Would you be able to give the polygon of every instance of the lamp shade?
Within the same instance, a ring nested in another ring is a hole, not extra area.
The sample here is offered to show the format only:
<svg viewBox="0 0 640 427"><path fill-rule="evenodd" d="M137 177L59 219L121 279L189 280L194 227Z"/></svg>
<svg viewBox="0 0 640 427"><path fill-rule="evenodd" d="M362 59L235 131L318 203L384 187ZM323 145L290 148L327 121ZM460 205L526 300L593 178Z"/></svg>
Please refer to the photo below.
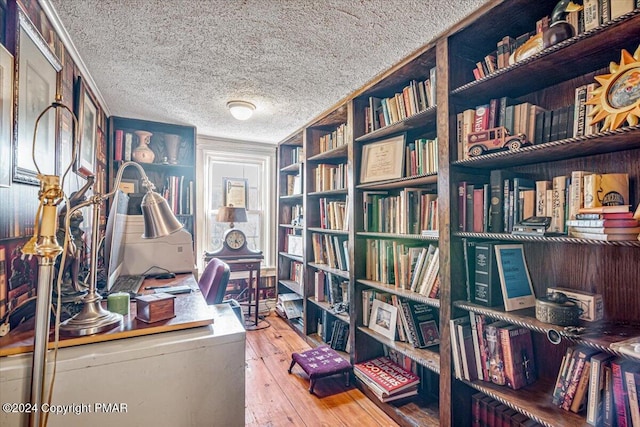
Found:
<svg viewBox="0 0 640 427"><path fill-rule="evenodd" d="M219 208L216 220L219 222L227 222L231 223L242 222L247 222L246 209L241 207L225 206Z"/></svg>
<svg viewBox="0 0 640 427"><path fill-rule="evenodd" d="M181 229L183 226L177 219L169 207L167 201L159 194L150 190L145 195L141 203L141 208L144 221L144 231L143 238L157 238L169 235Z"/></svg>
<svg viewBox="0 0 640 427"><path fill-rule="evenodd" d="M247 120L252 116L255 109L255 105L251 103L243 101L231 101L227 103L227 107L228 107L232 116L238 120Z"/></svg>

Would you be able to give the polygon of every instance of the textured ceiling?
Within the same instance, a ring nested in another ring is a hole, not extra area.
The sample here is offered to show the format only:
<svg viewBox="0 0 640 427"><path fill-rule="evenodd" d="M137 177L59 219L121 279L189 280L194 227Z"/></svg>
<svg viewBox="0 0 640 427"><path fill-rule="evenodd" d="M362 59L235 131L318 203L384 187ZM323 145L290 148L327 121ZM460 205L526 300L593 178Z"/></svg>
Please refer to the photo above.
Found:
<svg viewBox="0 0 640 427"><path fill-rule="evenodd" d="M321 113L429 41L481 5L486 0L298 0L48 0L58 15L105 101L109 113L113 115L197 126L198 135L240 140L277 143ZM225 104L234 99L251 101L257 108L253 118L245 122L232 119Z"/></svg>

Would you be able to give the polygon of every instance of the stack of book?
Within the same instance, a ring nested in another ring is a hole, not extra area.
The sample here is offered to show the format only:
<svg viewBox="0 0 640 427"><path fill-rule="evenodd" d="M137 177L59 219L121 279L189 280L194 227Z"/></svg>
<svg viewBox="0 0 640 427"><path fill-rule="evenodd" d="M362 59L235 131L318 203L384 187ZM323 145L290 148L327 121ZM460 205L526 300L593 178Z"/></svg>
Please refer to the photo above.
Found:
<svg viewBox="0 0 640 427"><path fill-rule="evenodd" d="M588 209L590 208L580 209L575 220L568 220L567 223L569 231L569 235L572 237L605 241L620 241L637 240L640 233L640 222L633 218L633 214L629 210L629 206L603 206L603 207Z"/></svg>
<svg viewBox="0 0 640 427"><path fill-rule="evenodd" d="M420 380L418 376L412 372L406 370L387 357L380 357L360 363L354 365L354 375L359 379L383 402L388 402L402 398L412 396L418 394L418 387Z"/></svg>

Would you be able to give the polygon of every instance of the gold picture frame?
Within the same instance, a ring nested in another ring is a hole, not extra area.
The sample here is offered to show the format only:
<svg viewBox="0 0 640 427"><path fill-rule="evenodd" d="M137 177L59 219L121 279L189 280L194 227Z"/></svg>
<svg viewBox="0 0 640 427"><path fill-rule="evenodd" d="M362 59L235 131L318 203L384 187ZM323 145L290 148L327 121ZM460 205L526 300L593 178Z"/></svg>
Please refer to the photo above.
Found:
<svg viewBox="0 0 640 427"><path fill-rule="evenodd" d="M360 182L365 183L395 179L403 177L405 150L405 143L406 135L402 134L393 137L363 146L362 151L362 165Z"/></svg>
<svg viewBox="0 0 640 427"><path fill-rule="evenodd" d="M614 130L622 126L625 121L631 126L637 126L640 120L640 44L633 55L622 49L620 63L610 62L610 73L594 77L602 85L593 91L594 96L586 103L595 106L590 114L591 118L590 126L604 120L602 131Z"/></svg>

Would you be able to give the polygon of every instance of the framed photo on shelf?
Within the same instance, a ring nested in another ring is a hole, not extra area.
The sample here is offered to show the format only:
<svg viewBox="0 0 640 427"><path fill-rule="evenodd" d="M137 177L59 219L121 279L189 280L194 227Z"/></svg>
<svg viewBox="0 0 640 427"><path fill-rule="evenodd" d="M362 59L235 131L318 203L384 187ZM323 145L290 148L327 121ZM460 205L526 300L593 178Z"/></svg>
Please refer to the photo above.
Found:
<svg viewBox="0 0 640 427"><path fill-rule="evenodd" d="M384 140L362 146L362 162L360 182L364 183L394 179L403 177L405 150L405 143L406 135L402 134Z"/></svg>
<svg viewBox="0 0 640 427"><path fill-rule="evenodd" d="M496 260L504 303L505 311L511 311L535 306L536 301L524 253L524 248L522 244L496 244L494 247L495 250Z"/></svg>
<svg viewBox="0 0 640 427"><path fill-rule="evenodd" d="M246 178L227 178L223 178L224 190L224 201L223 199L224 206L229 206L247 208L247 204L248 190L247 192L248 182Z"/></svg>
<svg viewBox="0 0 640 427"><path fill-rule="evenodd" d="M96 105L88 91L81 76L79 75L76 86L76 94L75 111L78 121L78 144L79 142L78 155L75 170L85 176L94 175L95 171L97 141L98 137L97 130L98 111Z"/></svg>
<svg viewBox="0 0 640 427"><path fill-rule="evenodd" d="M9 187L11 182L11 163L12 157L11 152L13 132L13 87L14 65L13 56L0 44L0 187Z"/></svg>
<svg viewBox="0 0 640 427"><path fill-rule="evenodd" d="M395 340L397 315L397 308L394 306L377 299L374 299L372 307L371 316L369 322L369 328L391 340Z"/></svg>
<svg viewBox="0 0 640 427"><path fill-rule="evenodd" d="M36 185L40 183L36 177L38 170L43 174L56 174L56 114L51 110L40 119L35 144L35 154L37 165L33 162L32 151L34 135L34 129L37 117L55 100L58 73L62 68L61 62L55 55L25 14L19 10L18 17L17 44L18 48L16 53L18 89L15 100L17 115L14 119L14 125L17 129L17 136L14 149L13 181Z"/></svg>

